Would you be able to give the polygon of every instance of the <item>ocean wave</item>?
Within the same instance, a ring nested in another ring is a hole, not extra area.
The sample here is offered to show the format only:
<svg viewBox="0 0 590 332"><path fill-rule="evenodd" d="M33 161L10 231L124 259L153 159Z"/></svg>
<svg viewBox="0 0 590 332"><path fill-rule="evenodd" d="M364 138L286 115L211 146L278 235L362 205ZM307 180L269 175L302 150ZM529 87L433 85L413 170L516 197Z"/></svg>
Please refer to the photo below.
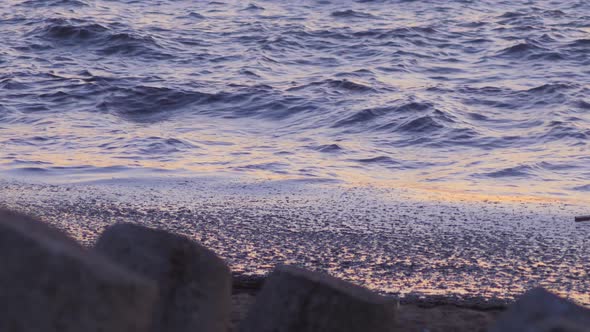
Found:
<svg viewBox="0 0 590 332"><path fill-rule="evenodd" d="M525 92L532 94L552 94L559 93L563 91L578 88L579 86L578 84L566 83L548 83L537 87L529 89Z"/></svg>
<svg viewBox="0 0 590 332"><path fill-rule="evenodd" d="M343 80L335 79L329 79L317 82L313 82L300 86L289 88L288 91L295 91L308 88L310 87L325 86L335 89L340 90L351 92L376 92L376 90L370 86L347 79L341 79Z"/></svg>
<svg viewBox="0 0 590 332"><path fill-rule="evenodd" d="M377 156L377 157L358 159L354 160L361 163L367 163L374 164L372 163L380 164L395 165L400 163L396 161L395 160L388 156Z"/></svg>
<svg viewBox="0 0 590 332"><path fill-rule="evenodd" d="M568 47L577 48L581 48L586 49L590 48L590 39L578 39L568 44Z"/></svg>
<svg viewBox="0 0 590 332"><path fill-rule="evenodd" d="M85 23L84 21L80 20L71 21L63 19L51 19L45 27L34 30L31 34L37 35L44 39L59 40L70 40L73 42L80 42L86 40L95 40L103 37L111 31L106 27L99 24Z"/></svg>
<svg viewBox="0 0 590 332"><path fill-rule="evenodd" d="M534 176L533 167L526 165L522 165L520 166L510 167L491 172L480 174L475 175L477 176L481 176L493 178L512 178L517 177L522 178L526 178Z"/></svg>
<svg viewBox="0 0 590 332"><path fill-rule="evenodd" d="M571 122L559 121L551 121L546 127L544 132L538 137L545 141L557 140L572 139L576 141L580 141L584 142L590 139L590 129L589 127Z"/></svg>
<svg viewBox="0 0 590 332"><path fill-rule="evenodd" d="M232 169L234 169L240 171L249 171L256 170L271 171L275 173L285 173L284 169L289 166L287 165L289 164L278 162L270 162L266 163L263 163L249 164L237 166Z"/></svg>
<svg viewBox="0 0 590 332"><path fill-rule="evenodd" d="M163 58L172 56L170 54L163 52L162 48L152 36L124 31L100 24L78 19L71 20L58 18L58 19L47 19L44 26L35 29L27 34L47 42L51 42L51 45L55 47L72 47L89 49L103 55L127 55Z"/></svg>
<svg viewBox="0 0 590 332"><path fill-rule="evenodd" d="M353 18L368 19L372 19L376 17L372 15L371 14L353 10L349 9L350 10L336 11L331 13L331 16L341 18Z"/></svg>
<svg viewBox="0 0 590 332"><path fill-rule="evenodd" d="M517 59L521 59L525 58L528 59L541 57L545 55L549 54L550 50L530 42L523 42L506 48L498 52L496 56L500 57L504 57Z"/></svg>
<svg viewBox="0 0 590 332"><path fill-rule="evenodd" d="M508 167L489 172L472 174L473 177L504 178L518 178L522 179L531 178L537 178L541 180L548 180L547 176L551 174L561 174L564 172L569 172L576 170L583 169L577 161L555 161L551 162L543 161L544 162L527 163L512 167Z"/></svg>
<svg viewBox="0 0 590 332"><path fill-rule="evenodd" d="M343 148L337 144L326 144L328 145L323 145L312 147L312 149L318 151L318 152L329 153L337 153L343 151Z"/></svg>
<svg viewBox="0 0 590 332"><path fill-rule="evenodd" d="M338 121L331 126L335 128L358 125L360 123L365 123L387 114L400 114L416 112L422 112L433 108L433 104L417 102L408 102L398 106L384 107L365 109L359 111L345 118Z"/></svg>
<svg viewBox="0 0 590 332"><path fill-rule="evenodd" d="M154 154L159 155L164 154L168 155L181 152L190 151L198 148L198 146L188 141L174 138L169 138L153 136L139 139L135 139L120 146L117 148L130 152L135 151L139 154L148 154L146 155Z"/></svg>
<svg viewBox="0 0 590 332"><path fill-rule="evenodd" d="M205 115L226 118L239 118L256 117L277 120L315 109L319 107L312 102L303 98L285 95L267 86L262 85L248 86L237 86L226 91L206 92L195 90L185 90L174 88L141 85L128 87L107 86L95 92L103 96L101 102L97 106L97 110L107 113L114 114L129 120L140 122L148 122L161 121L183 113Z"/></svg>
<svg viewBox="0 0 590 332"><path fill-rule="evenodd" d="M199 13L195 12L190 12L187 16L194 19L194 18L199 19L204 19L207 18L203 15Z"/></svg>
<svg viewBox="0 0 590 332"><path fill-rule="evenodd" d="M20 6L33 7L37 8L40 7L83 7L90 6L86 2L78 0L28 0L19 4Z"/></svg>
<svg viewBox="0 0 590 332"><path fill-rule="evenodd" d="M8 143L23 146L46 147L59 144L56 141L57 136L40 136L27 136L8 139Z"/></svg>
<svg viewBox="0 0 590 332"><path fill-rule="evenodd" d="M430 133L436 131L445 127L445 125L439 121L436 117L429 115L425 115L412 119L408 120L396 127L396 131L408 132L419 133ZM378 128L380 129L386 129L391 127L391 125L384 126Z"/></svg>
<svg viewBox="0 0 590 332"><path fill-rule="evenodd" d="M170 115L170 112L197 102L211 103L221 99L222 97L218 95L198 92L190 92L169 88L145 86L136 86L128 88L124 87L112 88L106 90L104 100L97 106L99 110L116 114L137 121L159 121Z"/></svg>
<svg viewBox="0 0 590 332"><path fill-rule="evenodd" d="M8 78L1 79L0 82L0 88L8 90L22 90L27 89L31 87L32 86L15 78L7 77Z"/></svg>
<svg viewBox="0 0 590 332"><path fill-rule="evenodd" d="M248 11L261 11L265 10L265 8L256 4L252 3L251 3L246 7L241 10Z"/></svg>
<svg viewBox="0 0 590 332"><path fill-rule="evenodd" d="M573 187L572 190L584 192L590 192L590 184L586 185L577 186Z"/></svg>

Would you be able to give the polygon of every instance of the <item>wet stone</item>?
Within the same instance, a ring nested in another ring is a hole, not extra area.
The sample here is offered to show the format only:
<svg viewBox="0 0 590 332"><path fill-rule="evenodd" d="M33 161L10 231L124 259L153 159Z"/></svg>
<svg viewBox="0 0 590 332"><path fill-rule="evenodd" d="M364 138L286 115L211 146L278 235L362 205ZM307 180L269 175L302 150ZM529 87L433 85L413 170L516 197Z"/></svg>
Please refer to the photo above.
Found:
<svg viewBox="0 0 590 332"><path fill-rule="evenodd" d="M355 331L372 332L392 331L397 303L396 299L381 296L369 290L325 274L313 272L291 266L279 266L267 277L254 305L239 328L239 332L263 332L278 331L282 332L331 331L351 332Z"/></svg>
<svg viewBox="0 0 590 332"><path fill-rule="evenodd" d="M186 237L127 223L120 223L107 228L97 241L96 249L122 265L157 282L160 289L160 299L155 313L152 331L172 331L176 332L191 331L224 332L228 329L231 310L231 275L229 269L223 261L211 251Z"/></svg>
<svg viewBox="0 0 590 332"><path fill-rule="evenodd" d="M497 321L489 330L489 332L558 332L581 332L590 330L590 309L579 306L565 299L559 297L541 288L536 288L526 293L521 297L500 316Z"/></svg>
<svg viewBox="0 0 590 332"><path fill-rule="evenodd" d="M0 331L14 331L75 332L82 331L97 332L101 331L120 332L147 332L150 326L151 317L157 296L157 289L155 284L120 267L101 256L87 250L61 232L41 222L26 216L0 209L0 292Z"/></svg>

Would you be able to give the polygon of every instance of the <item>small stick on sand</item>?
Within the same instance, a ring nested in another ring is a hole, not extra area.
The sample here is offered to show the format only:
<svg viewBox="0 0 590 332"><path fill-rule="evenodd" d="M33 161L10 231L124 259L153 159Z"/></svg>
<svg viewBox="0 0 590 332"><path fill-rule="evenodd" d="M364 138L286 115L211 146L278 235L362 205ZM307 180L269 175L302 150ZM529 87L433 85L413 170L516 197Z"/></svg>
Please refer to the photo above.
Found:
<svg viewBox="0 0 590 332"><path fill-rule="evenodd" d="M577 222L590 221L590 215L585 215L587 216L579 216L575 217L575 221Z"/></svg>

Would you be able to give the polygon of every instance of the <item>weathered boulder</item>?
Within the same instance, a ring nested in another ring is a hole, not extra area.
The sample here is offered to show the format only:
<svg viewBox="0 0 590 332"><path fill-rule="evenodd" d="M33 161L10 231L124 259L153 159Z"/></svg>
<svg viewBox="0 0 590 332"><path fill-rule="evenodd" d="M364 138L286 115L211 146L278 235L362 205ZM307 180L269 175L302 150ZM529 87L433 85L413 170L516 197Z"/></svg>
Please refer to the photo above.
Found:
<svg viewBox="0 0 590 332"><path fill-rule="evenodd" d="M98 240L95 249L130 269L157 282L160 290L160 300L156 309L152 331L173 332L191 331L226 332L229 325L231 310L231 275L229 269L223 261L211 251L186 237L127 223L120 223L107 228Z"/></svg>
<svg viewBox="0 0 590 332"><path fill-rule="evenodd" d="M0 209L0 331L12 331L77 332L81 331L140 332L148 331L157 295L157 289L155 284L122 268L99 255L86 250L64 234L46 224L26 216Z"/></svg>
<svg viewBox="0 0 590 332"><path fill-rule="evenodd" d="M536 288L526 293L521 297L502 314L494 325L488 330L491 332L548 332L552 331L569 332L573 332L590 331L590 310L559 297L541 288Z"/></svg>
<svg viewBox="0 0 590 332"><path fill-rule="evenodd" d="M328 332L332 331L347 332L375 332L392 331L397 303L395 299L381 296L367 289L321 273L317 273L291 266L279 266L267 278L262 289L257 297L256 302L246 318L240 326L239 332L300 332L317 331Z"/></svg>

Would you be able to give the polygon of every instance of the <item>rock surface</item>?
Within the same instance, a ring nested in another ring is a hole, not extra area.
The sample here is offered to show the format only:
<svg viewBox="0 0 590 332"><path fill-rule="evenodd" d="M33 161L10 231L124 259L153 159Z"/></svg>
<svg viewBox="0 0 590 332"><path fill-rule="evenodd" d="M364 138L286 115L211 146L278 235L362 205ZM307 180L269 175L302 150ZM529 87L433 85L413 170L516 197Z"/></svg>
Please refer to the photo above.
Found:
<svg viewBox="0 0 590 332"><path fill-rule="evenodd" d="M242 332L268 332L272 331L293 332L322 331L328 332L332 331L353 332L392 331L397 303L394 299L381 296L366 289L327 275L313 272L290 266L280 266L269 275L257 297L256 302L238 329Z"/></svg>
<svg viewBox="0 0 590 332"><path fill-rule="evenodd" d="M211 251L185 237L128 223L120 223L107 228L100 237L95 248L117 262L142 275L156 281L160 289L160 301L157 306L153 324L153 331L172 331L176 332L191 331L224 332L228 330L231 307L231 275L229 269L222 260Z"/></svg>
<svg viewBox="0 0 590 332"><path fill-rule="evenodd" d="M502 312L500 309L482 310L458 307L453 305L440 305L425 307L414 304L401 304L396 313L396 320L393 330L403 332L486 332L488 327L493 323L498 315ZM249 290L245 292L240 291L232 295L233 306L232 319L232 329L229 331L237 331L240 322L245 319L248 311L255 302L256 293Z"/></svg>
<svg viewBox="0 0 590 332"><path fill-rule="evenodd" d="M157 296L157 290L155 284L121 268L97 254L85 250L74 241L61 232L43 223L28 217L0 209L0 331L29 331L60 332L77 331L143 332L148 331L151 316Z"/></svg>
<svg viewBox="0 0 590 332"><path fill-rule="evenodd" d="M536 288L526 293L520 298L504 313L499 317L497 321L489 330L491 332L548 332L552 331L571 332L575 332L590 331L590 309L584 308L557 296L541 288Z"/></svg>

